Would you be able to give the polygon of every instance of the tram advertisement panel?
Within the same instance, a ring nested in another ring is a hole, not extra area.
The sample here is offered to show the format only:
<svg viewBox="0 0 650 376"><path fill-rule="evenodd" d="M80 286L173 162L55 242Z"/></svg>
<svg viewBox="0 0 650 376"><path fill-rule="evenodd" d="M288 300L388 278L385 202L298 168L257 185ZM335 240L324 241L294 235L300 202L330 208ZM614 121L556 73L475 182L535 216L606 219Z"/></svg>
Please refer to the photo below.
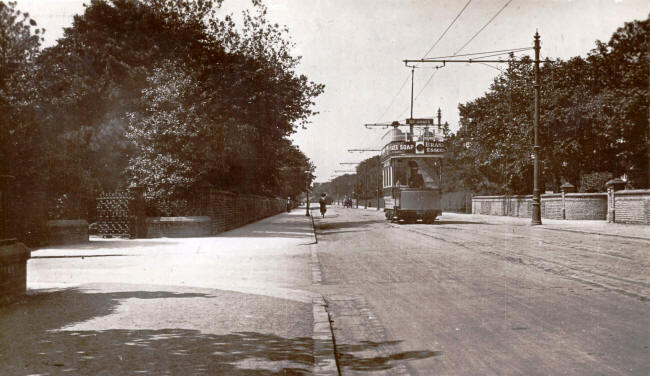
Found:
<svg viewBox="0 0 650 376"><path fill-rule="evenodd" d="M445 149L443 142L439 141L430 141L395 141L388 144L382 149L382 157L386 157L394 155L409 154L432 155L444 153Z"/></svg>

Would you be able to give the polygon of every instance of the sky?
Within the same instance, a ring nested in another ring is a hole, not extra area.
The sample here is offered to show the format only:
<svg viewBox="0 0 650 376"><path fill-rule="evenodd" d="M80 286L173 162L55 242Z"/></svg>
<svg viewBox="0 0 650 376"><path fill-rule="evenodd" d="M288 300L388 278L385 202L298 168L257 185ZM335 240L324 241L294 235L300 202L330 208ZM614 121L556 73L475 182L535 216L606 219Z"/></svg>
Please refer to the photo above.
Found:
<svg viewBox="0 0 650 376"><path fill-rule="evenodd" d="M532 47L535 31L539 32L541 39L541 58L562 59L586 55L595 45L596 40L607 41L624 22L646 19L650 11L649 0L267 0L269 20L287 26L295 46L294 54L303 57L298 71L313 81L325 85L325 92L316 99L314 109L319 112L305 129L300 129L291 138L316 166L316 181L324 183L336 175L335 170L352 170L354 166L339 164L343 162L358 162L378 152L350 153L347 149L379 149L381 136L386 129L363 127L367 123L402 121L410 116L411 71L402 60L430 57L527 47ZM449 123L452 131L458 128L458 106L483 95L499 71L493 67L477 64L448 64L439 70L429 63L419 65L414 74L414 117L433 117L440 107L443 121ZM83 0L18 0L18 8L29 13L46 30L44 46L53 45L63 34L63 28L71 25L73 15L83 13ZM225 0L219 14L238 12L250 3L246 0ZM459 13L460 15L439 42L435 44ZM463 47L484 25L483 30L467 45Z"/></svg>

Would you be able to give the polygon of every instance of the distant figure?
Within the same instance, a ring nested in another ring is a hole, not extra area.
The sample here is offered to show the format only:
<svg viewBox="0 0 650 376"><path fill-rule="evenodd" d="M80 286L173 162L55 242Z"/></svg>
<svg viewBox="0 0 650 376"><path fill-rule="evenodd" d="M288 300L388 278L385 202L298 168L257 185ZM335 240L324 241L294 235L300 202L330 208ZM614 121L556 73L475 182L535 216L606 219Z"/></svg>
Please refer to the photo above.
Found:
<svg viewBox="0 0 650 376"><path fill-rule="evenodd" d="M320 211L323 218L326 212L326 193L322 193L321 196L320 200L319 198Z"/></svg>
<svg viewBox="0 0 650 376"><path fill-rule="evenodd" d="M413 161L409 162L409 164L411 168L411 174L410 178L408 182L408 186L411 188L423 188L424 186L424 182L423 178L421 174L419 174L418 169L417 163Z"/></svg>
<svg viewBox="0 0 650 376"><path fill-rule="evenodd" d="M288 197L287 200L287 212L291 212L291 197Z"/></svg>

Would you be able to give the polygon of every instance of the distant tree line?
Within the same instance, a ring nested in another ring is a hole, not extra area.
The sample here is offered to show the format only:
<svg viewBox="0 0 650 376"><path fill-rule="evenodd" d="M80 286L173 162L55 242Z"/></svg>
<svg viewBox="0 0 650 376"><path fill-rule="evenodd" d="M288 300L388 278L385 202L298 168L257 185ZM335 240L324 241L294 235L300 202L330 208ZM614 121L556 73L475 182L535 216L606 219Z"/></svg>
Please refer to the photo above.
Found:
<svg viewBox="0 0 650 376"><path fill-rule="evenodd" d="M575 57L568 60L545 60L541 69L541 114L539 127L542 147L540 156L542 187L557 192L561 184L567 181L580 188L584 175L601 172L605 176L626 176L630 188L648 188L649 157L648 150L648 95L649 75L648 32L649 20L628 22L616 31L607 43L596 41L596 47L585 57ZM494 81L485 95L460 106L460 130L448 137L447 146L453 157L445 161L443 190L448 191L469 191L486 194L531 194L533 185L533 161L531 157L533 140L533 65L529 59L521 63L511 63Z"/></svg>
<svg viewBox="0 0 650 376"><path fill-rule="evenodd" d="M165 209L165 203L186 199L197 185L208 184L220 189L264 195L297 196L305 187L313 167L308 159L288 138L299 127L305 127L313 114L313 101L325 88L295 71L301 57L293 56L288 30L266 20L266 6L260 0L253 0L251 10L243 11L241 24L236 24L233 16L217 17L216 12L221 0L92 0L53 47L41 49L43 31L29 15L18 10L14 2L0 2L0 173L16 176L14 187L22 204L40 196L49 208L50 216L83 217L99 192L139 185Z"/></svg>
<svg viewBox="0 0 650 376"><path fill-rule="evenodd" d="M373 156L362 161L355 167L356 173L342 175L320 185L314 190L315 196L325 191L333 200L343 200L346 196L353 199L364 200L375 200L377 196L377 189L380 190L379 194L381 198L383 194L381 191L382 187L381 172L379 165L379 156Z"/></svg>

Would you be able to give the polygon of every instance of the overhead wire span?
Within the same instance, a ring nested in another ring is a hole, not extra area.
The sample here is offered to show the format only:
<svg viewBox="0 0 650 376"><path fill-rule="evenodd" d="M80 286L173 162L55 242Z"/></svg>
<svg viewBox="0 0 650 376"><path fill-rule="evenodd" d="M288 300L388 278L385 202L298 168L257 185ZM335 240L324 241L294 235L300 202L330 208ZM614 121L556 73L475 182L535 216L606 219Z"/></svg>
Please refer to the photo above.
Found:
<svg viewBox="0 0 650 376"><path fill-rule="evenodd" d="M521 52L527 50L533 50L533 47L522 47L518 48L514 48L501 50L488 51L471 53L463 54L459 54L443 56L431 57L426 59L439 59L459 57L482 55L495 53L491 56L495 56L505 54L512 52L516 53Z"/></svg>
<svg viewBox="0 0 650 376"><path fill-rule="evenodd" d="M497 70L501 72L503 72L505 71L499 68L486 63L480 62L478 62L479 64L484 65Z"/></svg>
<svg viewBox="0 0 650 376"><path fill-rule="evenodd" d="M455 55L463 49L470 43L497 17L513 0L508 0L507 2L491 19L469 39L462 47L457 50L454 54Z"/></svg>

